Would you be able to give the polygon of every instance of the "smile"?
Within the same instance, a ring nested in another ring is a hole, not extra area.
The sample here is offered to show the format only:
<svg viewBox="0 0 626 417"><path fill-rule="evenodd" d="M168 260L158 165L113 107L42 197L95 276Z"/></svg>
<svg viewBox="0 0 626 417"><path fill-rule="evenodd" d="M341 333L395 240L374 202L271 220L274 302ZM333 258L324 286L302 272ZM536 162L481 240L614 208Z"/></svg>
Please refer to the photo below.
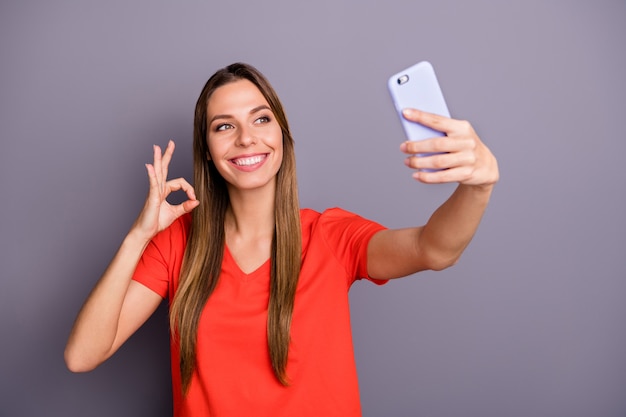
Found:
<svg viewBox="0 0 626 417"><path fill-rule="evenodd" d="M263 154L259 155L256 155L247 157L235 158L230 161L237 166L244 167L256 165L260 163L266 159L267 155L268 154Z"/></svg>

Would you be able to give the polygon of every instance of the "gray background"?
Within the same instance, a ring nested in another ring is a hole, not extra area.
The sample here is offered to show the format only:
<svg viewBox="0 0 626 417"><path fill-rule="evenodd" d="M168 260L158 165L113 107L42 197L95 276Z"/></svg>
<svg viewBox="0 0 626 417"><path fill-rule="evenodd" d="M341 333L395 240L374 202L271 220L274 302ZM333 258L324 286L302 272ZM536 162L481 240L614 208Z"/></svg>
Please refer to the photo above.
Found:
<svg viewBox="0 0 626 417"><path fill-rule="evenodd" d="M303 3L277 0L229 2L183 1L2 1L0 8L0 188L1 193L0 416L169 416L171 407L166 312L162 309L110 360L92 373L76 375L66 370L61 356L73 319L139 211L148 186L143 163L150 161L152 144L179 143L171 174L191 178L192 108L204 82L218 68L238 60L254 64L268 76L283 99L296 139L302 205L320 209L337 205L393 227L422 224L451 191L451 186L427 186L413 182L398 150L403 134L384 85L389 75L424 58L433 62L453 116L469 120L499 159L502 177L478 234L458 265L441 273L427 272L379 288L365 282L355 285L351 293L355 346L365 416L626 416L626 305L624 128L626 1L530 1L513 3L493 1L315 1Z"/></svg>

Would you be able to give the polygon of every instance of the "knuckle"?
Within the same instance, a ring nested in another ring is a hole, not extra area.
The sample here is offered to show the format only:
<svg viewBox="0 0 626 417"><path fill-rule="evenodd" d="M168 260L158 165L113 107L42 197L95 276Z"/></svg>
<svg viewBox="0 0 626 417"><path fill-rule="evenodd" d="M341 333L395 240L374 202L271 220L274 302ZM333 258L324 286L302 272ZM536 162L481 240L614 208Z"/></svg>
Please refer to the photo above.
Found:
<svg viewBox="0 0 626 417"><path fill-rule="evenodd" d="M406 144L406 148L405 152L408 153L415 153L414 146L414 142L412 141L407 141Z"/></svg>
<svg viewBox="0 0 626 417"><path fill-rule="evenodd" d="M469 140L469 148L472 150L476 150L478 146L478 142L476 138L475 137L471 137Z"/></svg>
<svg viewBox="0 0 626 417"><path fill-rule="evenodd" d="M460 171L461 181L466 181L472 178L472 177L474 173L474 168L472 167L466 167Z"/></svg>
<svg viewBox="0 0 626 417"><path fill-rule="evenodd" d="M443 152L448 146L447 144L449 139L446 137L442 137L442 138L435 140L432 145L434 153L435 152Z"/></svg>
<svg viewBox="0 0 626 417"><path fill-rule="evenodd" d="M437 155L432 156L432 162L433 168L439 169L444 168L447 166L447 155L445 154L441 154Z"/></svg>
<svg viewBox="0 0 626 417"><path fill-rule="evenodd" d="M459 123L460 129L465 132L471 132L473 129L471 123L467 120L460 120Z"/></svg>
<svg viewBox="0 0 626 417"><path fill-rule="evenodd" d="M435 115L430 114L426 117L426 121L434 127L436 128L437 127L442 125L443 119Z"/></svg>
<svg viewBox="0 0 626 417"><path fill-rule="evenodd" d="M423 152L423 149L420 149L423 147L423 143L421 143L418 141L410 141L409 144L409 152L413 154Z"/></svg>
<svg viewBox="0 0 626 417"><path fill-rule="evenodd" d="M449 136L444 136L435 141L435 151L438 152L449 152L449 151L458 147L456 138L448 137Z"/></svg>
<svg viewBox="0 0 626 417"><path fill-rule="evenodd" d="M409 164L409 166L412 168L420 168L420 158L416 156L412 156L408 158Z"/></svg>
<svg viewBox="0 0 626 417"><path fill-rule="evenodd" d="M429 183L433 182L433 178L432 173L426 172L421 172L420 175L420 181L425 183Z"/></svg>
<svg viewBox="0 0 626 417"><path fill-rule="evenodd" d="M477 161L477 157L475 153L471 152L467 151L469 152L464 152L462 157L461 160L465 165L469 165L473 166Z"/></svg>
<svg viewBox="0 0 626 417"><path fill-rule="evenodd" d="M440 179L444 182L449 182L453 180L452 174L453 176L452 170L442 170L444 171L439 171L440 173Z"/></svg>

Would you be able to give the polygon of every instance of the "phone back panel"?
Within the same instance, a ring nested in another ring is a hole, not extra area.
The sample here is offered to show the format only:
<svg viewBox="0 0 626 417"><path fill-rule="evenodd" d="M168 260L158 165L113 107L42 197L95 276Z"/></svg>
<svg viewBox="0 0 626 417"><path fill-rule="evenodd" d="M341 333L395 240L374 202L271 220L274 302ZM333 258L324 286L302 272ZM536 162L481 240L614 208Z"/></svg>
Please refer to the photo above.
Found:
<svg viewBox="0 0 626 417"><path fill-rule="evenodd" d="M420 140L445 135L441 132L431 129L420 124L408 121L402 115L402 110L406 108L414 108L428 112L449 117L450 115L432 65L426 61L422 61L390 77L388 81L388 88L408 140Z"/></svg>

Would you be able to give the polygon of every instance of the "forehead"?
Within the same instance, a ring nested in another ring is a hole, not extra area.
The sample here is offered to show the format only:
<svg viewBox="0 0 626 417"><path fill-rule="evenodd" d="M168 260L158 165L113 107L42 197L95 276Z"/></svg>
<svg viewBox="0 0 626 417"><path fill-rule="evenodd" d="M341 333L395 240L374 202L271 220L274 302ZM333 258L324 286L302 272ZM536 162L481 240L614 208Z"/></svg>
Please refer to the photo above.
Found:
<svg viewBox="0 0 626 417"><path fill-rule="evenodd" d="M217 114L235 114L239 112L246 112L263 104L270 106L267 101L259 89L253 83L246 79L242 79L224 85L216 89L211 95L207 104L207 112L209 116Z"/></svg>

